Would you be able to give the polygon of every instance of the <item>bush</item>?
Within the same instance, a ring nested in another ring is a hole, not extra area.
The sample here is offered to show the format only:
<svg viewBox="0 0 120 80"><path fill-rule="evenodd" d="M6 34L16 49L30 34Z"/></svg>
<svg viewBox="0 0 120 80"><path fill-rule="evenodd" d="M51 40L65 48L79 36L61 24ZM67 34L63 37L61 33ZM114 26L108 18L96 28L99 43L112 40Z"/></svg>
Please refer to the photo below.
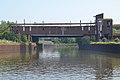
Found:
<svg viewBox="0 0 120 80"><path fill-rule="evenodd" d="M11 32L7 32L3 34L2 37L3 39L7 40L16 41L16 34L15 34Z"/></svg>
<svg viewBox="0 0 120 80"><path fill-rule="evenodd" d="M75 38L70 38L63 37L59 38L51 38L51 42L52 41L55 43L75 43Z"/></svg>
<svg viewBox="0 0 120 80"><path fill-rule="evenodd" d="M115 42L119 42L120 41L119 38L115 38L114 41Z"/></svg>
<svg viewBox="0 0 120 80"><path fill-rule="evenodd" d="M102 42L107 42L107 38L103 37L105 38L102 38Z"/></svg>
<svg viewBox="0 0 120 80"><path fill-rule="evenodd" d="M89 44L90 42L91 41L89 36L86 36L82 37L76 38L76 42L79 43Z"/></svg>

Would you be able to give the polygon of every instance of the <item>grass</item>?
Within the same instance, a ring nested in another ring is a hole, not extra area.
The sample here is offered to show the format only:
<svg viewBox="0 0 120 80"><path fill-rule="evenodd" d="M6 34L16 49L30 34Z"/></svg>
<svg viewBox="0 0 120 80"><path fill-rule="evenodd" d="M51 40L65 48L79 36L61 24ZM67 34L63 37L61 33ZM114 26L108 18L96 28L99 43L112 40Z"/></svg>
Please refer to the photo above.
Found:
<svg viewBox="0 0 120 80"><path fill-rule="evenodd" d="M13 44L11 45L16 44L21 44L17 42L14 42L6 40L0 40L0 44L9 44L7 45Z"/></svg>
<svg viewBox="0 0 120 80"><path fill-rule="evenodd" d="M120 44L120 42L92 42L89 44Z"/></svg>
<svg viewBox="0 0 120 80"><path fill-rule="evenodd" d="M0 45L15 45L24 44L29 45L30 43L34 45L35 45L35 43L29 42L21 42L23 43L16 42L5 40L0 40Z"/></svg>

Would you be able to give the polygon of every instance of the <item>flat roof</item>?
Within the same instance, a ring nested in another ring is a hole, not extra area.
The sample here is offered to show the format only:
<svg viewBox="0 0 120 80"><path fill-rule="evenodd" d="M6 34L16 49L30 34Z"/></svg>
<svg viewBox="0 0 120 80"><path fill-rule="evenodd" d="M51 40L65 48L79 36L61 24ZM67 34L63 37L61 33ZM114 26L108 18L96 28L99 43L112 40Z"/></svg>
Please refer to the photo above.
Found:
<svg viewBox="0 0 120 80"><path fill-rule="evenodd" d="M112 18L102 18L104 19L100 18L97 20L112 20Z"/></svg>

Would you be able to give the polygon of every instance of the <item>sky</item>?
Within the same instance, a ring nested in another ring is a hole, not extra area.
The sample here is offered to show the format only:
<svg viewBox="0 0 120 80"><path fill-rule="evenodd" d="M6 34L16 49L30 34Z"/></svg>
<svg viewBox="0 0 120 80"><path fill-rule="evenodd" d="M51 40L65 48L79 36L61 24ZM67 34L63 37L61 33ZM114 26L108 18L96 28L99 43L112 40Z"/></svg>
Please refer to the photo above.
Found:
<svg viewBox="0 0 120 80"><path fill-rule="evenodd" d="M97 14L104 13L105 18L112 18L114 23L120 23L120 13L119 9L120 5L120 0L0 0L0 20L11 21L11 22L15 22L17 21L19 23L23 22L24 18L26 21L27 22L43 22L41 21L48 22L79 22L81 19L84 23L84 21L90 21L94 22L94 17Z"/></svg>

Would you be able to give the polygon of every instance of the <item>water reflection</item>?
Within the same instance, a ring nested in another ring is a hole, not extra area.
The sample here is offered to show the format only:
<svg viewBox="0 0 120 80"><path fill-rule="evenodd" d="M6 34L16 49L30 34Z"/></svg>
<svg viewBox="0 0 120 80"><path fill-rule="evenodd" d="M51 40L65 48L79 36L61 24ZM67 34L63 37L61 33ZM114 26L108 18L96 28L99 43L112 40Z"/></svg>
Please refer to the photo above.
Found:
<svg viewBox="0 0 120 80"><path fill-rule="evenodd" d="M45 49L43 53L41 53L40 58L41 60L41 58L45 60L48 60L49 57L54 59L51 60L54 62L55 68L57 65L57 68L62 67L68 70L65 71L69 71L73 69L72 68L78 69L72 72L78 72L77 75L78 75L84 78L90 79L97 79L95 80L103 79L107 79L111 80L115 78L114 76L113 78L114 74L114 69L112 69L116 66L118 66L119 68L120 63L118 63L120 60L120 55L118 54L105 53L101 52L87 51L78 51L78 48L67 48L63 47L65 48L58 48L48 49L50 48ZM56 59L54 57L55 53L56 54L58 58L57 62ZM117 62L116 62L113 60L117 59ZM85 77L81 76L81 72L83 76ZM88 74L88 78L86 77L85 76L87 76ZM117 63L117 65L114 64ZM59 59L59 64L58 62Z"/></svg>
<svg viewBox="0 0 120 80"><path fill-rule="evenodd" d="M88 66L91 66L95 71L95 75L97 76L95 76L97 80L101 79L105 79L103 78L108 79L109 77L109 80L110 80L113 74L112 73L113 69L112 68L112 60L109 55L110 54L104 54L99 52L95 52L91 51L93 52L89 51L81 51L81 53L79 54L83 55L81 56L85 58L82 60L80 60L85 62L82 62Z"/></svg>
<svg viewBox="0 0 120 80"><path fill-rule="evenodd" d="M32 51L28 51L29 53L30 58L28 59L27 51L20 51L20 58L18 59L22 59L22 62L14 62L13 58L8 61L16 63L11 65L12 66L8 65L10 64L4 65L4 71L3 69L0 73L0 80L39 80L62 80L60 79L67 80L99 80L103 79L108 80L116 80L120 79L120 54L105 53L101 52L89 51L79 51L77 47L63 47L65 46L60 47L52 46L53 47L47 46L45 46L43 51L38 49L37 51L36 49L36 54L35 58L32 54ZM24 45L21 45L21 50L23 50L25 49ZM31 47L28 48L31 49ZM2 64L1 66L3 66Z"/></svg>
<svg viewBox="0 0 120 80"><path fill-rule="evenodd" d="M22 61L25 61L26 57L26 45L24 44L20 44L20 56Z"/></svg>
<svg viewBox="0 0 120 80"><path fill-rule="evenodd" d="M46 60L44 61L48 60L52 60L50 61L54 60L58 60L58 62L60 58L60 54L56 49L54 45L54 47L52 46L53 47L45 46L44 49L44 51L41 51L39 54L39 58L42 60Z"/></svg>

